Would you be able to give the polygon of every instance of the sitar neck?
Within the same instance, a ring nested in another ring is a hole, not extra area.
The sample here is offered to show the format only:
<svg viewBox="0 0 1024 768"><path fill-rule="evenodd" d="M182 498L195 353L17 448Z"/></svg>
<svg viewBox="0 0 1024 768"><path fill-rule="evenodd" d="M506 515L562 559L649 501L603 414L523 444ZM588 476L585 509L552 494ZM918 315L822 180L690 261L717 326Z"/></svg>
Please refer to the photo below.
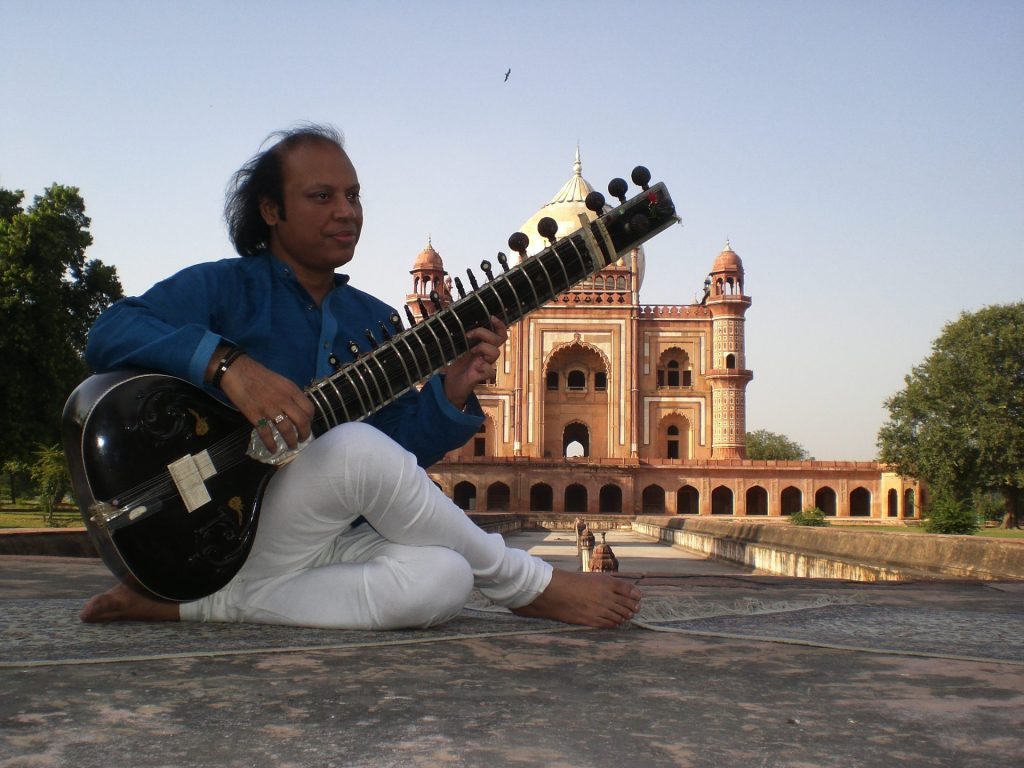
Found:
<svg viewBox="0 0 1024 768"><path fill-rule="evenodd" d="M583 279L618 260L623 255L678 221L665 185L657 184L592 221L580 214L581 227L533 256L525 256L525 245L517 265L491 277L477 289L379 344L376 348L309 386L305 391L315 407L314 434L320 434L341 423L362 419L393 401L468 350L467 333L474 328L489 325L492 314L509 325L553 299ZM604 199L596 192L599 201L588 199L588 207L604 209Z"/></svg>

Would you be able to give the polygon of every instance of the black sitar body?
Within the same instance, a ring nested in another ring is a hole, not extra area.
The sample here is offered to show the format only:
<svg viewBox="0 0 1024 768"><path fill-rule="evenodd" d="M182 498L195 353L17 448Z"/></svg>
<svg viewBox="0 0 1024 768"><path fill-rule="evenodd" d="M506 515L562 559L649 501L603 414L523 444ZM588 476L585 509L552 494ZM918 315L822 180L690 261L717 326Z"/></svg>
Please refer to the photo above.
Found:
<svg viewBox="0 0 1024 768"><path fill-rule="evenodd" d="M158 598L179 601L198 599L224 586L241 566L253 543L262 493L275 468L245 456L251 427L239 413L184 380L160 374L123 371L92 376L76 390L66 404L63 421L63 441L72 471L73 488L87 528L106 565L125 582ZM190 511L167 467L183 457L208 457L214 472L201 481L211 500Z"/></svg>

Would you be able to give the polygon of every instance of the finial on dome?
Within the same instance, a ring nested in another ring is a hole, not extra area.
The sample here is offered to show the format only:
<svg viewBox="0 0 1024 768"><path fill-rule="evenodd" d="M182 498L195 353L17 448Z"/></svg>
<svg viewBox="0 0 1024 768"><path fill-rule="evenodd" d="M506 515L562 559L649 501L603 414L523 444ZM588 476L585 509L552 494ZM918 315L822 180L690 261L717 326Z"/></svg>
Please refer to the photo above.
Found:
<svg viewBox="0 0 1024 768"><path fill-rule="evenodd" d="M723 250L727 251L731 251L732 250L730 240L727 236L725 243L724 248Z"/></svg>
<svg viewBox="0 0 1024 768"><path fill-rule="evenodd" d="M575 157L574 168L574 175L578 177L582 177L582 165L581 160L579 143L577 142Z"/></svg>

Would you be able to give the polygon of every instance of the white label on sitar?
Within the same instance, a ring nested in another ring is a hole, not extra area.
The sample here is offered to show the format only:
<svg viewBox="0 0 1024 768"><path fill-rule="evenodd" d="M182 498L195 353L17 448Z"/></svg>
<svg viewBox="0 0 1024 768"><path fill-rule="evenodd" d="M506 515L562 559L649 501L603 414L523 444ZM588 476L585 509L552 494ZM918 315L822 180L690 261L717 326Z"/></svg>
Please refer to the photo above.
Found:
<svg viewBox="0 0 1024 768"><path fill-rule="evenodd" d="M203 451L195 456L187 455L168 465L168 470L174 482L188 512L192 512L210 501L211 497L206 488L204 480L214 474L213 464L207 452Z"/></svg>

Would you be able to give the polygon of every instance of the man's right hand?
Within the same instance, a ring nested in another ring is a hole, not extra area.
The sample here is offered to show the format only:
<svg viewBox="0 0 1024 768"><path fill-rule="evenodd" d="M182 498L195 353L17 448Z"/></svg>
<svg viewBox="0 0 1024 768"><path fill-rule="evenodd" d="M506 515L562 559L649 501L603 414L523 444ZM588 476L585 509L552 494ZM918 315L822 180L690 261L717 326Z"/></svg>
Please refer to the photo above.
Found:
<svg viewBox="0 0 1024 768"><path fill-rule="evenodd" d="M223 375L218 385L230 401L255 427L260 438L270 452L276 452L276 447L270 424L275 425L289 447L294 448L302 441L308 439L311 433L311 421L315 413L313 404L293 382L260 364L247 355L243 355L232 364Z"/></svg>

